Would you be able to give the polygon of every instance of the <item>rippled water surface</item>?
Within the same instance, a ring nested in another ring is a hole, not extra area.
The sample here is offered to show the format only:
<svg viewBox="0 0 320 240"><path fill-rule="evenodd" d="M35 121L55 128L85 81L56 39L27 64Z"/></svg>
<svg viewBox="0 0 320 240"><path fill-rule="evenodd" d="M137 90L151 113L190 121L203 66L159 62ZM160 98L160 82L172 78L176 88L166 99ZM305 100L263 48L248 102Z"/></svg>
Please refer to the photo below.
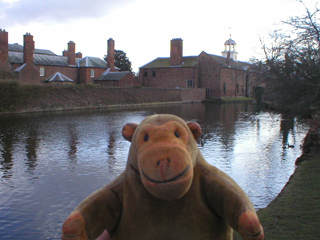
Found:
<svg viewBox="0 0 320 240"><path fill-rule="evenodd" d="M60 239L60 231L62 223L69 213L88 195L111 181L124 170L130 144L121 137L121 127L128 122L139 122L149 115L157 113L168 113L175 114L187 120L195 120L202 126L203 136L199 146L206 160L227 173L237 181L250 197L256 208L263 208L277 196L294 170L295 159L301 154L300 146L306 133L306 127L278 114L263 112L255 112L252 105L247 103L234 103L230 104L191 104L129 109L63 112L34 114L0 115L0 239Z"/></svg>

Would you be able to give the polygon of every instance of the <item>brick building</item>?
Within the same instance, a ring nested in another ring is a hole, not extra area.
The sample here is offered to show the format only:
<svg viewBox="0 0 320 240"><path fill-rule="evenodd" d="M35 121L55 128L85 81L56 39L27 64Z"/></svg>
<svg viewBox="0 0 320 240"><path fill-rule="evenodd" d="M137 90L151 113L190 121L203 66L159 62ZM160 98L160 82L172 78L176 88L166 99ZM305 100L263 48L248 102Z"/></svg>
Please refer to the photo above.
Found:
<svg viewBox="0 0 320 240"><path fill-rule="evenodd" d="M0 71L10 71L16 73L20 82L26 84L56 84L60 85L73 84L94 84L96 79L100 79L107 76L109 80L117 83L117 86L132 86L137 83L135 76L131 73L122 74L119 78L118 74L115 79L113 73L120 71L114 65L115 52L114 47L114 40L110 38L108 41L108 49L107 62L102 59L95 57L82 57L82 53L78 52L76 54L76 45L72 40L68 44L68 49L63 51L61 55L57 55L49 50L39 49L35 49L35 43L31 34L27 32L23 37L24 41L23 46L16 44L8 44L8 33L4 30L0 29Z"/></svg>
<svg viewBox="0 0 320 240"><path fill-rule="evenodd" d="M237 53L235 49L236 43L230 38L225 43L225 49L220 56L207 53L203 51L197 56L183 56L183 40L179 38L171 40L171 44L170 57L164 58L158 58L141 67L139 72L140 80L143 86L148 87L181 88L205 88L207 97L212 98L233 98L247 96L252 96L254 86L258 85L259 79L261 75L256 65L244 62L237 61Z"/></svg>

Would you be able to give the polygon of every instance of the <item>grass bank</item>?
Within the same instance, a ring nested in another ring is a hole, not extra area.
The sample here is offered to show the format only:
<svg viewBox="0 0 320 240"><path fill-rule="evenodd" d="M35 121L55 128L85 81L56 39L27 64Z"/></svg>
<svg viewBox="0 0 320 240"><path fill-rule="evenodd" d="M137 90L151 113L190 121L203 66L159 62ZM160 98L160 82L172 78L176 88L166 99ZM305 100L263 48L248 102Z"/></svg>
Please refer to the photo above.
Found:
<svg viewBox="0 0 320 240"><path fill-rule="evenodd" d="M318 232L320 215L320 179L319 175L320 171L320 152L318 148L318 151L304 155L302 162L300 162L295 171L284 188L275 200L270 203L266 208L259 211L258 215L265 231L265 239L270 240L296 239L311 240L320 239L320 232ZM242 239L237 233L233 239Z"/></svg>

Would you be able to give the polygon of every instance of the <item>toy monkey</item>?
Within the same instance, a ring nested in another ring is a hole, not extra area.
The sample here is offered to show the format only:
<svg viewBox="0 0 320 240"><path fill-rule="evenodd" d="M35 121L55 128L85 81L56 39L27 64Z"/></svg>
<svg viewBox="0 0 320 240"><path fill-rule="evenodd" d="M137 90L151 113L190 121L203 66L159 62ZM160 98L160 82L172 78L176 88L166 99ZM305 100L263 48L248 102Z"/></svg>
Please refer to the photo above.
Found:
<svg viewBox="0 0 320 240"><path fill-rule="evenodd" d="M185 121L174 115L163 114L148 117L139 124L128 123L124 127L121 132L125 139L131 142L126 168L122 174L110 184L93 193L82 202L63 224L62 233L62 239L82 240L87 239L96 239L106 229L113 240L232 240L234 229L245 239L252 240L260 240L264 239L264 233L254 208L248 197L235 181L231 179L228 175L206 162L199 150L195 140L201 136L201 129L198 123Z"/></svg>

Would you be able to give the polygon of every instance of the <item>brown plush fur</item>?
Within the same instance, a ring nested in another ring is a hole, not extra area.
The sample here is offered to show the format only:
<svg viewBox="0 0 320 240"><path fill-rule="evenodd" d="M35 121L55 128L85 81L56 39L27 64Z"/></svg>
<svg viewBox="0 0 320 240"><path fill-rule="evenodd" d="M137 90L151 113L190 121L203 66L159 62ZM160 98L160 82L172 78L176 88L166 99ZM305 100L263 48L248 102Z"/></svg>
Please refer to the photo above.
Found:
<svg viewBox="0 0 320 240"><path fill-rule="evenodd" d="M126 169L115 181L95 192L82 202L74 212L68 217L63 226L62 233L62 239L96 239L106 228L113 240L151 240L176 239L200 240L211 239L228 240L232 239L232 229L238 231L244 239L262 240L264 236L263 231L253 206L244 191L227 175L205 161L198 148L195 139L201 135L201 127L195 122L186 123L182 119L172 115L154 115L147 118L140 124L126 124L122 131L123 135L131 144Z"/></svg>

